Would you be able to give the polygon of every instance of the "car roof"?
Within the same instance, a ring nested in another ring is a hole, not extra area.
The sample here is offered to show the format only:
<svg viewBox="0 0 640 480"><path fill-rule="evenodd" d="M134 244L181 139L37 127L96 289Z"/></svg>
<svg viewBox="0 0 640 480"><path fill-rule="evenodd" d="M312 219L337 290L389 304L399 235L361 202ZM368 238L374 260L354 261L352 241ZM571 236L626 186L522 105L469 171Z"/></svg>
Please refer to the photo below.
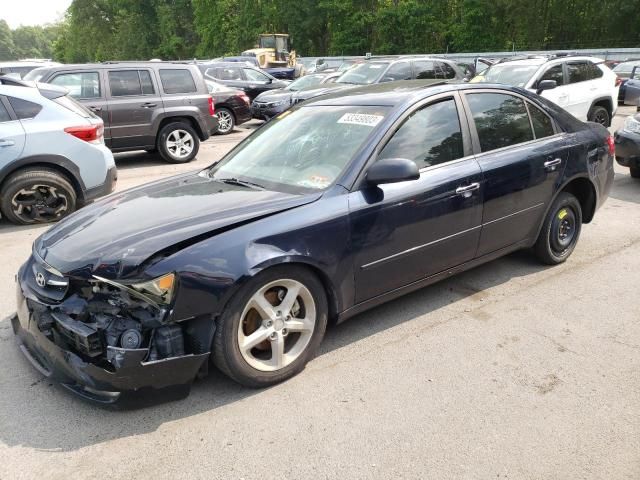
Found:
<svg viewBox="0 0 640 480"><path fill-rule="evenodd" d="M50 70L91 70L109 68L134 68L159 66L163 68L171 67L182 68L188 67L194 63L190 62L171 62L149 61L137 61L127 62L124 61L120 62L107 62L95 63L73 64L43 65L37 68L39 71Z"/></svg>
<svg viewBox="0 0 640 480"><path fill-rule="evenodd" d="M462 90L489 89L497 89L509 92L530 95L522 89L501 84L479 83L474 84L453 80L448 81L440 80L405 80L348 88L309 99L303 105L342 106L346 105L363 106L387 106L394 107L402 105L410 101L416 101L422 98L426 98L437 94Z"/></svg>

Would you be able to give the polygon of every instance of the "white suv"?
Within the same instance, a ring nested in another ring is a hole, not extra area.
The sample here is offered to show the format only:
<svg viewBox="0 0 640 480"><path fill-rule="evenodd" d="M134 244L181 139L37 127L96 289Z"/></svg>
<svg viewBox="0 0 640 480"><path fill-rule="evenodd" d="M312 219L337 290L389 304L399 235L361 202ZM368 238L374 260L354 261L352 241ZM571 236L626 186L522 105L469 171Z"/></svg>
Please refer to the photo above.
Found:
<svg viewBox="0 0 640 480"><path fill-rule="evenodd" d="M480 75L474 78L471 82L501 83L524 88L536 92L560 106L579 119L597 122L608 127L617 108L619 82L615 73L599 58L578 56L548 57L539 56L521 59L506 60L491 66ZM544 91L539 87L542 80L556 81L555 89L552 83L546 82Z"/></svg>

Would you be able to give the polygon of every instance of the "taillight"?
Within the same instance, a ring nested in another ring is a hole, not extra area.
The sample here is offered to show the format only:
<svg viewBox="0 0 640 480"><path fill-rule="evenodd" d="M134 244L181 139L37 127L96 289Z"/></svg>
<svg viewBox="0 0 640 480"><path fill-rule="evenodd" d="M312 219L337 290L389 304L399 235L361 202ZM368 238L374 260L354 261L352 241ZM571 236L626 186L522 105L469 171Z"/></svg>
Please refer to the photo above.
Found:
<svg viewBox="0 0 640 480"><path fill-rule="evenodd" d="M213 98L210 95L208 99L209 112L211 116L214 116L215 114L215 110Z"/></svg>
<svg viewBox="0 0 640 480"><path fill-rule="evenodd" d="M615 142L613 136L609 135L607 138L606 143L607 143L608 151L609 155L612 156L615 154Z"/></svg>
<svg viewBox="0 0 640 480"><path fill-rule="evenodd" d="M103 124L95 124L93 125L87 125L71 127L68 127L64 129L65 132L81 140L91 143L101 143L104 131Z"/></svg>
<svg viewBox="0 0 640 480"><path fill-rule="evenodd" d="M615 82L615 86L618 87L622 84L622 79L620 77L616 76Z"/></svg>

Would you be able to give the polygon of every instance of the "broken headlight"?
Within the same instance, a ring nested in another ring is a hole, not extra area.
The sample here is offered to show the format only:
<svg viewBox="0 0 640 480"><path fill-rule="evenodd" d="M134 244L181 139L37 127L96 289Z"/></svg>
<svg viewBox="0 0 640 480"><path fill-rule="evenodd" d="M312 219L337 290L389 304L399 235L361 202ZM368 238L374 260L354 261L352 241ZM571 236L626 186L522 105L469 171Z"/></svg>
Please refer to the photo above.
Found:
<svg viewBox="0 0 640 480"><path fill-rule="evenodd" d="M146 282L130 284L125 285L111 280L96 276L93 277L99 281L116 287L127 292L134 297L144 301L157 308L161 309L170 303L173 297L175 282L175 274L170 273Z"/></svg>
<svg viewBox="0 0 640 480"><path fill-rule="evenodd" d="M160 304L169 304L173 297L175 282L175 275L171 273L146 282L130 285L130 287L139 292L149 296L155 300Z"/></svg>

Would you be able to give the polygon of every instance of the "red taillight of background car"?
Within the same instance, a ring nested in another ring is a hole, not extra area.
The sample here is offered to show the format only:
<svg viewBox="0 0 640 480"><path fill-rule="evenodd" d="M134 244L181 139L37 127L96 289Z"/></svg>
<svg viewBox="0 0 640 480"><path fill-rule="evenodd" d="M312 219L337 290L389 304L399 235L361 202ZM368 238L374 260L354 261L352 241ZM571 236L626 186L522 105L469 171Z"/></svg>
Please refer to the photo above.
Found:
<svg viewBox="0 0 640 480"><path fill-rule="evenodd" d="M72 127L68 127L64 129L65 132L81 140L91 143L101 143L103 139L104 129L103 124L95 124L91 125L85 125Z"/></svg>
<svg viewBox="0 0 640 480"><path fill-rule="evenodd" d="M622 84L622 79L620 77L616 76L615 82L615 86L618 87Z"/></svg>
<svg viewBox="0 0 640 480"><path fill-rule="evenodd" d="M614 137L610 135L607 138L606 142L607 144L609 155L613 156L615 153L615 144Z"/></svg>
<svg viewBox="0 0 640 480"><path fill-rule="evenodd" d="M214 116L215 114L215 108L213 99L210 95L208 99L209 112L211 116Z"/></svg>
<svg viewBox="0 0 640 480"><path fill-rule="evenodd" d="M242 94L238 96L249 106L251 102L250 103L250 99L246 94Z"/></svg>

